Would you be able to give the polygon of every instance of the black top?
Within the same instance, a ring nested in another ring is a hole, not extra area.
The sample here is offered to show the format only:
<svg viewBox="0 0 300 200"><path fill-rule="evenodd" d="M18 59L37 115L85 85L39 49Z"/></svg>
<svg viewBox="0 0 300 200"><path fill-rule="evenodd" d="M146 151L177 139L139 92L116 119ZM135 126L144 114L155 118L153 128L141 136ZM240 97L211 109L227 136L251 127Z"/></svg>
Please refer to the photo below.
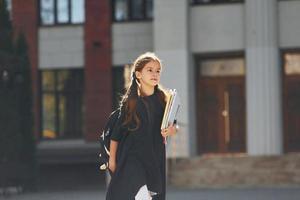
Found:
<svg viewBox="0 0 300 200"><path fill-rule="evenodd" d="M157 92L147 97L139 97L137 103L137 114L141 122L139 129L132 131L128 131L128 127L121 126L124 118L124 113L122 114L120 119L117 123L116 130L113 131L111 138L119 142L117 153L117 167L115 172L112 177L107 193L106 200L129 200L134 199L134 197L140 188L145 184L151 192L158 193L153 199L165 199L165 161L166 157L165 152L165 144L163 143L163 139L160 128L164 111L164 107L160 101Z"/></svg>

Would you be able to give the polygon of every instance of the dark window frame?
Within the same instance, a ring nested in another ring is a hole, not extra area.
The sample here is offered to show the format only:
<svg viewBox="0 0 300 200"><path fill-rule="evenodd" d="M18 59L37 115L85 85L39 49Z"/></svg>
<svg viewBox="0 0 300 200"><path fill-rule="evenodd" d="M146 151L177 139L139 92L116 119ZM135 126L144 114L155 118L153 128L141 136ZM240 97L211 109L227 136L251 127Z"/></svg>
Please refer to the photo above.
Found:
<svg viewBox="0 0 300 200"><path fill-rule="evenodd" d="M219 0L217 1L211 0L211 2L198 2L195 0L190 0L190 5L194 6L198 6L213 5L231 4L237 4L244 3L244 0L238 0L232 1L228 0L230 1L226 0Z"/></svg>
<svg viewBox="0 0 300 200"><path fill-rule="evenodd" d="M74 25L83 25L85 22L85 18L84 18L83 22L80 22L76 23L72 22L72 0L67 0L68 2L68 22L58 22L58 12L57 1L60 1L58 0L53 0L54 2L54 13L53 11L54 18L54 22L51 24L43 24L42 19L42 15L41 10L42 12L41 5L41 1L43 0L38 0L37 7L38 5L39 17L39 26L48 27L57 26ZM83 7L84 17L85 15L85 6L84 6ZM85 1L87 0L84 0L84 4L85 5Z"/></svg>
<svg viewBox="0 0 300 200"><path fill-rule="evenodd" d="M84 80L84 69L82 68L68 68L58 69L54 68L56 69L40 69L38 73L39 91L40 118L39 125L40 123L39 129L39 133L38 137L40 141L45 140L59 140L74 139L72 138L68 138L62 137L59 135L61 126L60 125L59 105L60 101L60 97L64 94L72 93L75 92L82 93L82 96L84 96L84 81L83 79L83 84L81 89L77 89L70 91L60 91L58 88L58 77L59 72L66 71L66 70L70 71L74 70L83 72L82 73L83 78ZM58 134L56 138L52 139L47 138L43 137L43 132L44 128L43 123L44 118L43 117L43 96L46 94L50 95L49 94L54 96L55 104L54 113L55 111L55 117L54 121L55 125L55 132ZM43 72L52 72L54 76L54 89L50 90L46 89L44 91L43 86ZM84 136L84 122L82 125L82 139ZM82 116L84 113L84 102L83 100L82 109Z"/></svg>
<svg viewBox="0 0 300 200"><path fill-rule="evenodd" d="M153 19L153 17L148 17L147 12L147 0L143 0L142 12L143 16L143 17L139 19L135 18L132 17L132 12L131 8L132 6L132 2L135 0L126 0L127 9L128 13L128 15L127 19L119 20L118 21L115 17L115 8L116 0L112 0L112 18L113 22L119 23L130 22L137 22L152 21ZM155 0L151 0L153 1Z"/></svg>

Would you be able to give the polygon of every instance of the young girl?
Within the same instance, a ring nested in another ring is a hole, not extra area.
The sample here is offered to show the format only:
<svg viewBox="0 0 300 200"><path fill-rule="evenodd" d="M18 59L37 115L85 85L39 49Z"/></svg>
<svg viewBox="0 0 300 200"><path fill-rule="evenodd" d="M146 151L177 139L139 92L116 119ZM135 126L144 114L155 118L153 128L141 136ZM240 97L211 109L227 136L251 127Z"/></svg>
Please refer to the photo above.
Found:
<svg viewBox="0 0 300 200"><path fill-rule="evenodd" d="M161 70L161 60L154 54L149 52L139 56L133 64L132 77L131 83L124 96L120 104L121 115L114 129L111 137L109 167L112 176L107 191L106 200L165 200L166 184L166 158L164 138L175 134L176 130L174 124L161 131L161 124L164 112L165 104L165 94L159 85Z"/></svg>

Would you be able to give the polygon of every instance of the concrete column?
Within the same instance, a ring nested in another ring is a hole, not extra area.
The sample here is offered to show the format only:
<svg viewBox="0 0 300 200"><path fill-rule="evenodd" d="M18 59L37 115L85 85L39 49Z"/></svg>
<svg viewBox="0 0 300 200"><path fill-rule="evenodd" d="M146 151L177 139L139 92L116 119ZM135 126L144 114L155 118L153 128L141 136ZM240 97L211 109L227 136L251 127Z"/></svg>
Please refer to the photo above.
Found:
<svg viewBox="0 0 300 200"><path fill-rule="evenodd" d="M183 157L191 155L191 141L196 141L189 139L194 136L191 130L190 104L189 102L192 97L190 93L194 91L189 89L189 64L190 58L189 58L188 35L188 12L189 6L188 1L176 0L154 0L154 24L153 22L154 30L154 50L161 59L163 64L162 81L163 86L170 88L176 88L178 91L181 98L182 107L180 111L178 120L181 128L178 134L170 139L167 151L167 155L170 157Z"/></svg>
<svg viewBox="0 0 300 200"><path fill-rule="evenodd" d="M282 121L281 98L281 80L278 47L278 19L277 0L245 0L246 22L245 21L246 36L246 79L247 111L247 150L250 155L278 155L282 153L283 140L282 139Z"/></svg>

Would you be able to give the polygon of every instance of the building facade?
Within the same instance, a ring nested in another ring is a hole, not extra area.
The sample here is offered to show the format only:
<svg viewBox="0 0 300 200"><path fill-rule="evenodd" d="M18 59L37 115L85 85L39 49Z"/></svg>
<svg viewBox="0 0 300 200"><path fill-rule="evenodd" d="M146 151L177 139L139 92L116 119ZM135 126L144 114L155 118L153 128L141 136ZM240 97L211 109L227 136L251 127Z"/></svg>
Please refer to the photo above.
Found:
<svg viewBox="0 0 300 200"><path fill-rule="evenodd" d="M41 160L47 162L66 161L64 155L75 162L90 162L94 160L97 149L97 140L108 115L116 104L124 85L124 67L133 62L138 55L147 51L153 51L162 59L163 65L162 83L165 87L178 89L181 98L182 106L178 119L181 129L168 146L168 157L188 157L212 153L216 154L229 153L244 153L250 155L281 155L287 153L300 151L300 41L298 37L300 33L300 0L294 0L227 0L109 0L31 0L25 1L11 0L10 8L13 23L16 29L25 33L28 41L32 70L34 97L35 129Z"/></svg>

